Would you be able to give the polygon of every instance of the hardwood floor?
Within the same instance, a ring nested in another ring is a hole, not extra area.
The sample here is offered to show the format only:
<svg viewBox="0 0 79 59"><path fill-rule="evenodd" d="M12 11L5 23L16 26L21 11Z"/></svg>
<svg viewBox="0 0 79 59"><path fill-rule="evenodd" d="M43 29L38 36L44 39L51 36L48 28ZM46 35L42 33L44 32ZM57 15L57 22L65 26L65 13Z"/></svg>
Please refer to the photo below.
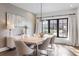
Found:
<svg viewBox="0 0 79 59"><path fill-rule="evenodd" d="M49 48L48 51L48 56L75 56L77 55L73 53L75 52L73 52L69 49L71 46L62 45L56 44L54 44L54 48L52 49ZM16 56L16 50L11 50L13 51L8 51L0 52L0 56ZM43 56L45 55L40 55Z"/></svg>

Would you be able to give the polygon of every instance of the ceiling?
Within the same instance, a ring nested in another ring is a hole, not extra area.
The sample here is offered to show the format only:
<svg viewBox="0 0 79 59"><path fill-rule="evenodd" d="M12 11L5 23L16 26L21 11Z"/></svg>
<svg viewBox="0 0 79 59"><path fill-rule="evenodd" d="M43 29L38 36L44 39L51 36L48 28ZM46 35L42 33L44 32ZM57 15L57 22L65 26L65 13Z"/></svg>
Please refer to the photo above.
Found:
<svg viewBox="0 0 79 59"><path fill-rule="evenodd" d="M62 10L66 10L79 7L79 3L42 3L42 12L45 13L57 11ZM31 12L35 14L37 14L41 13L41 3L13 3L11 4L21 8Z"/></svg>

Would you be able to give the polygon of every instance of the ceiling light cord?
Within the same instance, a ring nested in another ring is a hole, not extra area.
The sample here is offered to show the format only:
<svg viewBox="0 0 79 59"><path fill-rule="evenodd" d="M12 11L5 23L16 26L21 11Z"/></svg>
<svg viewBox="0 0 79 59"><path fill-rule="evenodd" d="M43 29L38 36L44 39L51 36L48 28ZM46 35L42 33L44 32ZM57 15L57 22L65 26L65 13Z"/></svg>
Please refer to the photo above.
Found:
<svg viewBox="0 0 79 59"><path fill-rule="evenodd" d="M42 20L42 2L41 5L41 16L40 20Z"/></svg>

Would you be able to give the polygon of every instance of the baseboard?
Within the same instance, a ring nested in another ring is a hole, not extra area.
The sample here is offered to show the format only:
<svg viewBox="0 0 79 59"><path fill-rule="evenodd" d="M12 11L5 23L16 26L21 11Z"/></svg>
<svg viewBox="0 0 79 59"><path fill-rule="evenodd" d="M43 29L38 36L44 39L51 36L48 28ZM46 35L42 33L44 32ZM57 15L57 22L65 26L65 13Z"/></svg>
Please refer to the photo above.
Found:
<svg viewBox="0 0 79 59"><path fill-rule="evenodd" d="M0 52L2 52L8 50L10 48L4 47L2 48L0 48Z"/></svg>

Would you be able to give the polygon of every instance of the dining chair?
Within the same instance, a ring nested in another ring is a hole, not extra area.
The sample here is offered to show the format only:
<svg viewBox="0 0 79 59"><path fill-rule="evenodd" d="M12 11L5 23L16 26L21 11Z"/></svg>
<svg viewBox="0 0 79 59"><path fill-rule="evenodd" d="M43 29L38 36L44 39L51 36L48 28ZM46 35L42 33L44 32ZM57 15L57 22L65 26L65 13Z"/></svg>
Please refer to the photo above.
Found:
<svg viewBox="0 0 79 59"><path fill-rule="evenodd" d="M40 32L42 33L38 33L34 34L34 36L39 37L41 37L41 39L44 35L44 33Z"/></svg>
<svg viewBox="0 0 79 59"><path fill-rule="evenodd" d="M53 48L54 40L55 42L56 36L54 34L51 38L50 42L51 46L51 50Z"/></svg>
<svg viewBox="0 0 79 59"><path fill-rule="evenodd" d="M6 46L10 49L8 50L12 50L15 49L15 45L14 38L12 37L6 37L7 41L6 43L8 44Z"/></svg>
<svg viewBox="0 0 79 59"><path fill-rule="evenodd" d="M40 37L43 37L44 35L45 34L41 32L40 34L39 32Z"/></svg>
<svg viewBox="0 0 79 59"><path fill-rule="evenodd" d="M47 54L45 54L43 55L48 55L48 50L47 50L48 46L50 43L51 38L46 38L46 40L40 45L38 47L39 50L43 50L47 51ZM42 54L44 53L40 53Z"/></svg>
<svg viewBox="0 0 79 59"><path fill-rule="evenodd" d="M28 55L32 55L34 51L34 50L28 47L24 42L20 41L15 41L16 49L17 55L24 56Z"/></svg>

